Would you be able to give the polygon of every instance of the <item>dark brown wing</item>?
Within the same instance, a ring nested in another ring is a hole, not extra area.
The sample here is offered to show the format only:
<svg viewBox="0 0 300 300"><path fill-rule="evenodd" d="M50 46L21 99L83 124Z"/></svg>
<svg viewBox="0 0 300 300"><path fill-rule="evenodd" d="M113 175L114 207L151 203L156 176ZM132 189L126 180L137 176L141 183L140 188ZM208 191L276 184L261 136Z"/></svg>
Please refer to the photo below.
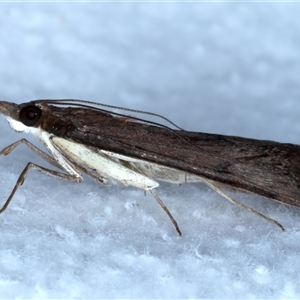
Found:
<svg viewBox="0 0 300 300"><path fill-rule="evenodd" d="M58 136L101 149L157 163L207 178L217 182L296 206L300 206L300 146L291 144L284 144L275 142L220 135L182 131L174 131L161 127L141 123L130 119L115 117L109 114L80 108L65 108L49 106L40 124L43 129Z"/></svg>

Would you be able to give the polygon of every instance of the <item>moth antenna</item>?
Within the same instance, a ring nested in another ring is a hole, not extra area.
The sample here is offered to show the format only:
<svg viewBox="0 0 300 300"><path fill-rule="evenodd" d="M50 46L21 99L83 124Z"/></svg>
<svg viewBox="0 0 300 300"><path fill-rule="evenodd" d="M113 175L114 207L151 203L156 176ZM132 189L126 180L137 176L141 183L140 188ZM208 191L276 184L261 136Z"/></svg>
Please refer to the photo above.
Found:
<svg viewBox="0 0 300 300"><path fill-rule="evenodd" d="M84 107L92 108L94 108L87 105L84 105L83 103L102 107L106 107L108 108L121 110L131 112L148 115L150 116L154 116L164 120L175 127L180 130L185 131L185 130L177 125L169 119L159 114L154 113L145 111L127 108L107 104L99 103L91 101L72 99L44 99L42 100L38 100L34 102L38 103L43 101L47 101L49 103L57 104L72 105L72 103L76 103L76 105ZM163 125L155 122L148 121L146 121L148 123L148 122L156 125L164 126ZM145 121L145 120L139 118L133 117L133 118L141 121ZM111 111L103 110L101 108L101 111L112 113ZM124 116L121 114L113 112L113 114Z"/></svg>

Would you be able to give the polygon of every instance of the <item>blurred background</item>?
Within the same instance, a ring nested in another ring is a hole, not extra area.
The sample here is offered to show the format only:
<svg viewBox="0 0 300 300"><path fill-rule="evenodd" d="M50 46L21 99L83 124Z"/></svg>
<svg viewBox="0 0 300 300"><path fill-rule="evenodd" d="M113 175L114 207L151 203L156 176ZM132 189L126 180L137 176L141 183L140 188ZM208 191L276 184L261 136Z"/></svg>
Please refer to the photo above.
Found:
<svg viewBox="0 0 300 300"><path fill-rule="evenodd" d="M298 4L285 3L107 3L2 3L0 24L1 94L1 98L18 102L39 98L79 98L149 110L165 114L188 129L254 136L259 138L286 139L297 142L297 137L292 132L297 126L299 87L298 83L300 58L299 11ZM289 126L292 119L294 127Z"/></svg>

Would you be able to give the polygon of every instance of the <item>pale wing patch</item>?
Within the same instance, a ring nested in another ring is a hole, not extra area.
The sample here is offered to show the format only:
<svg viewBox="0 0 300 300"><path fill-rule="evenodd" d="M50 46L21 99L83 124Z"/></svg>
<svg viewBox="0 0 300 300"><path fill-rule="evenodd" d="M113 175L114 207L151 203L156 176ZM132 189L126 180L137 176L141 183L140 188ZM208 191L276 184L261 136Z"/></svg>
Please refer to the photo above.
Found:
<svg viewBox="0 0 300 300"><path fill-rule="evenodd" d="M124 185L129 186L133 186L144 190L148 190L153 189L159 186L157 182L146 176L124 166L118 161L111 159L104 154L96 152L84 145L61 138L54 136L51 140L55 147L57 147L62 154L66 157L75 162L79 165L86 165L102 177L116 181Z"/></svg>
<svg viewBox="0 0 300 300"><path fill-rule="evenodd" d="M118 161L127 167L140 173L160 181L163 181L177 184L189 182L196 182L203 181L201 177L191 174L172 168L160 165L156 163L149 162L141 159L134 158L119 154L109 151L104 150L100 150L100 152L105 154L115 161Z"/></svg>

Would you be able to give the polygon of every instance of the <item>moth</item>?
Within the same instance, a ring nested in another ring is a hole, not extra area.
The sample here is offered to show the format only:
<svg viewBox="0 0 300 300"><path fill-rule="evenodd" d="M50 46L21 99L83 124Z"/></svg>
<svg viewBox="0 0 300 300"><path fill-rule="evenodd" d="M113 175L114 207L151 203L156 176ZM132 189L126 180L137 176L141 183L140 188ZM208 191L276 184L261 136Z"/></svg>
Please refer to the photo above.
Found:
<svg viewBox="0 0 300 300"><path fill-rule="evenodd" d="M48 99L32 101L20 104L0 101L0 112L7 120L11 128L18 132L31 133L43 143L49 154L41 150L25 139L21 139L3 149L0 155L7 155L22 143L48 162L59 169L58 171L29 162L20 175L12 191L1 209L0 213L6 210L19 186L24 182L28 171L32 169L53 177L79 183L83 180L82 174L85 173L104 185L115 183L138 188L151 193L166 213L180 236L181 232L175 219L156 193L160 180L177 184L188 182L203 182L230 201L258 215L284 229L280 223L235 200L224 192L225 189L252 193L294 206L300 206L300 146L292 144L230 136L186 131L178 127L174 128L140 118L111 111L104 108L117 109L121 108L93 102L69 99L57 100ZM140 111L124 109L132 113L146 113ZM173 126L175 124L163 117Z"/></svg>

